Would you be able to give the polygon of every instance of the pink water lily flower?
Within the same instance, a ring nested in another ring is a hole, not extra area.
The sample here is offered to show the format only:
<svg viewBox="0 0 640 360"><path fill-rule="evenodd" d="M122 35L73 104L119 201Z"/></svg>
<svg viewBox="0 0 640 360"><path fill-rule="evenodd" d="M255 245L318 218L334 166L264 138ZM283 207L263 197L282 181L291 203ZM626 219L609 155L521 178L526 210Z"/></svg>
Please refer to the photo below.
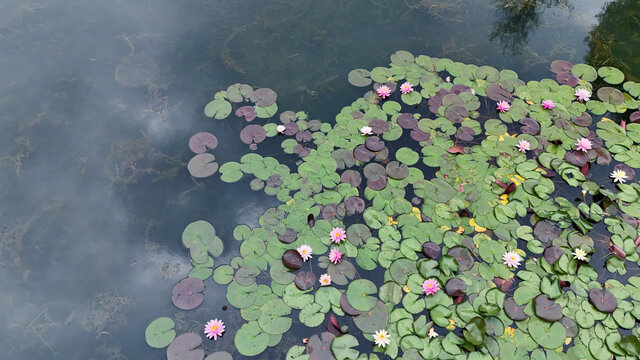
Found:
<svg viewBox="0 0 640 360"><path fill-rule="evenodd" d="M529 150L530 150L530 143L526 140L520 140L518 144L516 145L519 151L523 152L524 153Z"/></svg>
<svg viewBox="0 0 640 360"><path fill-rule="evenodd" d="M584 138L580 138L575 145L577 146L577 150L580 151L586 152L588 150L592 149L592 142L587 138L586 138L582 137Z"/></svg>
<svg viewBox="0 0 640 360"><path fill-rule="evenodd" d="M520 264L521 261L523 260L521 256L517 253L513 251L509 251L504 253L502 259L504 264L508 266L513 268L517 268Z"/></svg>
<svg viewBox="0 0 640 360"><path fill-rule="evenodd" d="M339 244L346 238L346 234L344 230L344 229L337 227L330 232L331 241L337 244Z"/></svg>
<svg viewBox="0 0 640 360"><path fill-rule="evenodd" d="M331 278L329 274L325 273L326 274L321 275L319 279L321 286L326 286L331 285Z"/></svg>
<svg viewBox="0 0 640 360"><path fill-rule="evenodd" d="M333 263L336 264L341 262L341 258L343 254L344 253L340 252L338 248L333 248L330 252L329 256L329 260Z"/></svg>
<svg viewBox="0 0 640 360"><path fill-rule="evenodd" d="M379 87L376 89L378 95L383 99L384 99L389 96L390 96L391 92L388 86L384 85Z"/></svg>
<svg viewBox="0 0 640 360"><path fill-rule="evenodd" d="M498 102L497 103L497 110L501 112L505 112L509 110L510 109L510 105L505 101L500 101Z"/></svg>
<svg viewBox="0 0 640 360"><path fill-rule="evenodd" d="M414 90L411 83L407 82L404 82L400 87L401 92L404 94L406 94L411 92Z"/></svg>
<svg viewBox="0 0 640 360"><path fill-rule="evenodd" d="M225 326L223 322L222 321L217 319L213 319L208 322L205 326L204 332L206 336L210 339L218 340L217 339L217 337L222 335L222 334L225 330Z"/></svg>
<svg viewBox="0 0 640 360"><path fill-rule="evenodd" d="M426 295L433 295L439 290L440 290L438 282L434 278L430 278L430 279L425 280L422 285L423 291L424 291Z"/></svg>
<svg viewBox="0 0 640 360"><path fill-rule="evenodd" d="M588 90L583 88L579 88L578 90L577 88L574 94L578 99L580 101L588 101L590 100L591 92Z"/></svg>
<svg viewBox="0 0 640 360"><path fill-rule="evenodd" d="M554 108L555 104L552 100L545 100L541 102L544 109L546 109L550 110Z"/></svg>

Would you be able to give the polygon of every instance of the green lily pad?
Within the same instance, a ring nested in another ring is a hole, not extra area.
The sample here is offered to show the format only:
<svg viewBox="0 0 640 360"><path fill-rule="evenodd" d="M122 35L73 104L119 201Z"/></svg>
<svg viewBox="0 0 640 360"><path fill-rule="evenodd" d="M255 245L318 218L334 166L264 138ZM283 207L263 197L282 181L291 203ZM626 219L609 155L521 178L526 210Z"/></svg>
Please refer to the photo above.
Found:
<svg viewBox="0 0 640 360"><path fill-rule="evenodd" d="M205 107L204 112L206 116L211 117L217 119L223 119L227 117L231 113L232 109L231 105L228 101L217 99L219 100L214 100L208 103Z"/></svg>
<svg viewBox="0 0 640 360"><path fill-rule="evenodd" d="M270 336L260 328L257 321L250 321L250 322L243 324L241 328L235 333L234 342L236 348L240 354L247 356L256 356L263 352L269 344Z"/></svg>
<svg viewBox="0 0 640 360"><path fill-rule="evenodd" d="M145 338L148 345L154 348L163 348L167 346L175 339L176 335L175 328L174 330L175 325L173 320L167 317L159 317L150 323L147 327L145 331Z"/></svg>
<svg viewBox="0 0 640 360"><path fill-rule="evenodd" d="M562 346L566 337L566 332L564 326L558 322L548 323L536 317L531 317L528 322L528 327L529 333L533 339L535 341L541 346L548 349L554 349Z"/></svg>
<svg viewBox="0 0 640 360"><path fill-rule="evenodd" d="M350 305L357 310L364 312L372 310L377 303L378 299L369 295L377 294L377 286L372 281L365 279L357 279L350 283L347 289L347 299Z"/></svg>
<svg viewBox="0 0 640 360"><path fill-rule="evenodd" d="M364 311L359 315L353 318L355 325L361 330L366 333L372 333L380 329L385 329L389 321L389 313L384 303L379 300L372 309L368 311Z"/></svg>
<svg viewBox="0 0 640 360"><path fill-rule="evenodd" d="M353 348L358 346L359 344L358 340L353 336L349 334L343 334L345 335L338 336L334 338L331 344L331 350L334 356L338 359L344 360L347 359L355 359L359 356L359 351Z"/></svg>

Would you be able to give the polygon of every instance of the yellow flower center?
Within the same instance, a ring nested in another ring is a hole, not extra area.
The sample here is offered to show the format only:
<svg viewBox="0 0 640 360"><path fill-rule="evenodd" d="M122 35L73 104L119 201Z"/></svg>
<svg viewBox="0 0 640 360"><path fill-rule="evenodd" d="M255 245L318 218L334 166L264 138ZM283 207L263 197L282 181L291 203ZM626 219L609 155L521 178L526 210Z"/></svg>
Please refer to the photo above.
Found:
<svg viewBox="0 0 640 360"><path fill-rule="evenodd" d="M380 339L384 339L385 337L385 335L384 334L380 334Z"/></svg>
<svg viewBox="0 0 640 360"><path fill-rule="evenodd" d="M212 330L215 331L217 330L217 325L212 325Z"/></svg>
<svg viewBox="0 0 640 360"><path fill-rule="evenodd" d="M430 288L432 287L432 284L428 284L427 287Z"/></svg>

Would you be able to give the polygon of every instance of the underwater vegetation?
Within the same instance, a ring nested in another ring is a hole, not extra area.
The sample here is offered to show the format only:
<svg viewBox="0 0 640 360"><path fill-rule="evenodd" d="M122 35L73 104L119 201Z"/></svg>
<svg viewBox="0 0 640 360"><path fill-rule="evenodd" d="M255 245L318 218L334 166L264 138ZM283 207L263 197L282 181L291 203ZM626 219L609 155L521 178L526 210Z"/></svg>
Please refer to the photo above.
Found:
<svg viewBox="0 0 640 360"><path fill-rule="evenodd" d="M206 178L218 173L222 182L244 182L252 189L276 197L282 204L264 211L254 229L240 223L232 233L239 245L239 255L217 266L224 245L211 222L196 220L183 229L182 244L188 249L193 267L187 278L180 280L172 290L172 303L181 310L196 309L204 301L208 287L224 286L227 303L240 311L240 323L230 321L233 311L212 313L210 322L201 324L200 333L177 334L173 318L161 317L150 323L145 334L148 346L166 349L167 359L221 360L234 358L229 351L204 352L203 335L214 341L233 335L236 353L261 358L273 348L279 359L286 350L286 359L573 359L636 359L640 354L637 321L640 317L639 262L640 189L634 173L640 166L640 83L626 80L621 70L557 60L550 64L555 77L524 83L515 72L396 51L389 66L352 70L347 77L350 84L364 89L364 94L336 114L335 125L310 119L305 111L280 111L275 91L237 83L216 94L203 110L209 118L251 122L238 135L251 151L235 161L222 161L214 156L219 139L209 132L198 133L188 141L195 155L186 167L194 178ZM281 160L256 153L268 142L279 142L286 155ZM277 346L295 330L295 337L311 334L283 350Z"/></svg>

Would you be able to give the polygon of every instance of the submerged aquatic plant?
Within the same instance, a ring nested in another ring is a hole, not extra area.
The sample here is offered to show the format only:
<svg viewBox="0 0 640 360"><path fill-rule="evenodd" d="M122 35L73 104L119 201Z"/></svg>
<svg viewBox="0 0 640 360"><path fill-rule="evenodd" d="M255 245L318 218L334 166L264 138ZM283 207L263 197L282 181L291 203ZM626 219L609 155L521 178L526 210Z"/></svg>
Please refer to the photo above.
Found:
<svg viewBox="0 0 640 360"><path fill-rule="evenodd" d="M398 51L391 58L391 66L352 70L347 80L363 89L363 96L339 111L333 124L314 120L305 112L279 111L274 92L237 83L218 93L206 109L206 115L220 119L228 111L255 118L240 140L251 143L278 141L285 154L299 157L297 165L253 152L223 163L218 169L222 182L247 181L252 189L276 197L281 203L263 212L254 228L238 224L232 236L241 243L238 256L221 260L222 244L211 224L199 221L186 227L182 239L193 264L189 283L179 283L174 293L176 307L197 308L205 294L204 282L209 278L226 287L225 300L238 311L228 313L242 318L232 344L242 356L257 357L282 356L279 345L289 334L294 320L314 330L306 344L290 346L286 359L376 359L359 345L373 340L381 357L410 359L499 358L637 358L640 354L638 332L640 277L634 275L640 260L640 191L633 168L640 168L640 114L636 110L640 104L640 84L624 80L624 74L612 68L595 69L588 65L555 60L550 67L556 78L524 82L513 72ZM197 345L197 334L175 336L172 322L162 319L149 325L147 343L158 348L170 343L168 353L180 349L186 339ZM598 182L609 164L626 175L608 186ZM577 89L594 89L594 100L582 97L575 101ZM403 83L412 84L413 91L388 98ZM482 104L506 103L510 109L498 113ZM553 99L553 112L540 105L544 99ZM212 145L208 134L195 139ZM593 267L594 260L603 258L604 266ZM371 135L362 136L362 128L371 127ZM205 155L213 148L196 146ZM194 164L208 167L207 158ZM285 128L279 136L278 123Z"/></svg>

